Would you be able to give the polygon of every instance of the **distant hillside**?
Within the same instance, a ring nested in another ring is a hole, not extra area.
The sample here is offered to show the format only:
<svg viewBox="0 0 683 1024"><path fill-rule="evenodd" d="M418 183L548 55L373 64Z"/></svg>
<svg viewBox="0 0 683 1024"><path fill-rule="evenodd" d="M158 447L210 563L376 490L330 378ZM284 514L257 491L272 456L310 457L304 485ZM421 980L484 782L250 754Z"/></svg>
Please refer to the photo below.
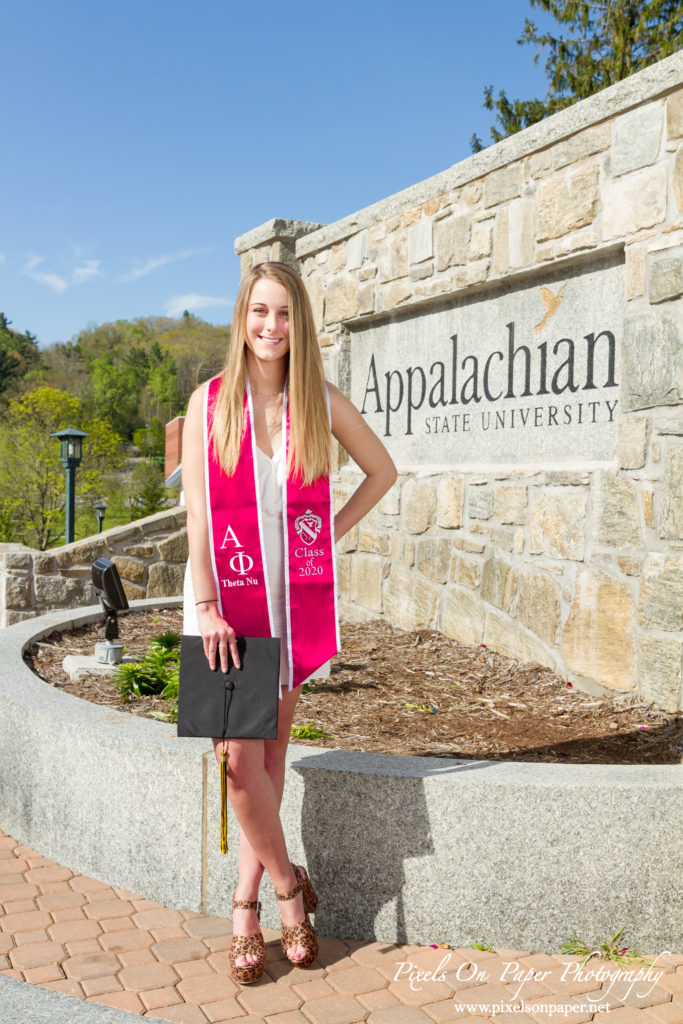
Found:
<svg viewBox="0 0 683 1024"><path fill-rule="evenodd" d="M186 311L180 318L150 317L119 321L88 327L67 343L57 343L40 351L39 362L24 376L23 385L25 390L41 383L79 397L90 412L109 420L120 435L130 438L135 430L148 424L154 419L164 422L185 411L189 396L198 384L219 372L224 363L229 340L229 327L212 325Z"/></svg>

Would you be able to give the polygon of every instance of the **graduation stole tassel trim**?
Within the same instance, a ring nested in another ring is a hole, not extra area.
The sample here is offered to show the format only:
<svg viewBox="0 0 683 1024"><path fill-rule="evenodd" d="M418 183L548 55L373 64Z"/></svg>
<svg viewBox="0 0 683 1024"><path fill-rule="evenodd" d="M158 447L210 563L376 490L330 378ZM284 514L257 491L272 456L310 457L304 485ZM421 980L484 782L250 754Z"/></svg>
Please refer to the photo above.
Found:
<svg viewBox="0 0 683 1024"><path fill-rule="evenodd" d="M225 743L222 752L222 757L220 765L221 814L221 832L220 836L221 852L225 855L228 851L227 832L227 776L228 772L227 751Z"/></svg>

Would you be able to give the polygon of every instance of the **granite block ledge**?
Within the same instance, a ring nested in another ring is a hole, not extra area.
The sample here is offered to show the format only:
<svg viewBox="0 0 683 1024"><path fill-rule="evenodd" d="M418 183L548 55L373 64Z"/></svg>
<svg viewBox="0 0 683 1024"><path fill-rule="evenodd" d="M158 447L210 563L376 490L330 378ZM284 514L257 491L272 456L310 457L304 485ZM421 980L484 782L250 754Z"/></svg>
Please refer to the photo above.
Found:
<svg viewBox="0 0 683 1024"><path fill-rule="evenodd" d="M291 855L306 862L321 897L316 926L328 937L465 945L482 941L495 946L555 952L573 930L593 944L624 923L631 944L650 951L683 946L682 870L683 766L587 765L445 760L314 748L291 744L282 816ZM230 854L218 852L219 776L208 740L177 738L173 726L91 704L43 683L21 660L24 647L55 629L96 621L102 612L93 607L45 615L0 631L0 653L5 670L0 685L0 825L15 838L75 870L172 906L228 915L236 871L237 824L230 813ZM279 927L279 915L270 884L262 888L264 927ZM180 602L169 598L134 602L133 608L169 606Z"/></svg>

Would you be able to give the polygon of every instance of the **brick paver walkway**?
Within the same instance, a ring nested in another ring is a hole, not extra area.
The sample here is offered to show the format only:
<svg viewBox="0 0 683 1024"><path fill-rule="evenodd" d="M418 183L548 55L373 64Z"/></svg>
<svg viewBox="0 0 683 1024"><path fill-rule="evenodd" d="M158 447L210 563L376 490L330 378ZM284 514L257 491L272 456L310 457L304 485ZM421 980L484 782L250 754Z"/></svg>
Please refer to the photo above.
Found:
<svg viewBox="0 0 683 1024"><path fill-rule="evenodd" d="M69 995L157 1019L198 1024L265 1022L269 1024L443 1024L457 1020L464 1024L557 1024L683 1024L683 955L669 955L658 963L661 977L631 986L625 976L605 980L591 972L619 969L593 960L584 966L570 958L512 950L480 951L473 948L452 950L321 938L317 963L308 970L293 968L281 953L278 932L263 930L267 945L266 971L258 984L242 987L231 981L228 956L231 934L230 919L165 907L115 887L75 874L0 832L0 973Z"/></svg>

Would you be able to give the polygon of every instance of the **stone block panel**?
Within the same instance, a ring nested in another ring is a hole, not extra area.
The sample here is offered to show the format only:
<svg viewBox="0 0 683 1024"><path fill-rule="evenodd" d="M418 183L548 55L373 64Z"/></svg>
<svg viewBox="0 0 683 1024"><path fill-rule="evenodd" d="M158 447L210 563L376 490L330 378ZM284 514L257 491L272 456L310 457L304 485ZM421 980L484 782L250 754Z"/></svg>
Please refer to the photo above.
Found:
<svg viewBox="0 0 683 1024"><path fill-rule="evenodd" d="M413 226L408 229L408 259L410 264L416 264L431 259L433 255L432 232L432 222L428 219L422 219Z"/></svg>
<svg viewBox="0 0 683 1024"><path fill-rule="evenodd" d="M453 556L449 577L451 582L456 583L472 588L478 587L480 582L481 568L480 563L476 560L460 554L456 551Z"/></svg>
<svg viewBox="0 0 683 1024"><path fill-rule="evenodd" d="M598 169L595 164L587 167L554 175L539 185L537 203L536 240L541 242L562 236L569 232L592 223L597 213L598 201Z"/></svg>
<svg viewBox="0 0 683 1024"><path fill-rule="evenodd" d="M493 514L494 500L494 491L477 486L471 486L469 490L467 505L467 513L469 518L479 520L487 520L491 518Z"/></svg>
<svg viewBox="0 0 683 1024"><path fill-rule="evenodd" d="M604 573L584 570L577 577L575 595L562 635L561 649L565 663L571 671L618 691L633 691L637 686L635 639L635 612L629 587Z"/></svg>
<svg viewBox="0 0 683 1024"><path fill-rule="evenodd" d="M500 523L521 525L526 522L527 512L527 487L523 485L497 487L494 498L494 514Z"/></svg>
<svg viewBox="0 0 683 1024"><path fill-rule="evenodd" d="M405 531L410 534L422 534L433 525L436 508L436 489L434 485L426 481L414 480L408 480L403 487L401 497L403 525Z"/></svg>
<svg viewBox="0 0 683 1024"><path fill-rule="evenodd" d="M121 578L136 583L142 583L145 577L146 571L146 565L142 562L133 559L120 556L114 556L112 560L116 566Z"/></svg>
<svg viewBox="0 0 683 1024"><path fill-rule="evenodd" d="M57 606L70 604L75 606L81 603L85 593L84 584L81 580L67 578L60 576L35 576L34 581L34 590L37 603L48 606ZM87 587L87 594L93 593L88 580Z"/></svg>
<svg viewBox="0 0 683 1024"><path fill-rule="evenodd" d="M545 491L534 495L531 506L530 517L530 551L534 554L543 554L556 558L584 561L587 495L583 492L557 488L547 487Z"/></svg>
<svg viewBox="0 0 683 1024"><path fill-rule="evenodd" d="M159 553L163 561L174 563L186 563L188 556L188 548L187 529L185 528L170 535L158 544Z"/></svg>
<svg viewBox="0 0 683 1024"><path fill-rule="evenodd" d="M440 622L440 629L447 636L462 644L475 645L482 642L485 616L485 606L478 594L462 590L456 587L448 587L444 596Z"/></svg>
<svg viewBox="0 0 683 1024"><path fill-rule="evenodd" d="M534 255L534 219L535 205L533 199L519 198L500 210L496 218L494 270L496 274L503 274L510 270L525 267L533 263Z"/></svg>
<svg viewBox="0 0 683 1024"><path fill-rule="evenodd" d="M522 179L522 164L513 164L490 173L484 181L484 206L490 207L514 198L520 195Z"/></svg>
<svg viewBox="0 0 683 1024"><path fill-rule="evenodd" d="M362 606L378 613L382 611L382 560L380 556L373 554L363 554L359 553L353 558L351 566L351 599Z"/></svg>
<svg viewBox="0 0 683 1024"><path fill-rule="evenodd" d="M124 547L123 552L133 558L150 559L154 557L155 551L153 545L149 544L138 544Z"/></svg>
<svg viewBox="0 0 683 1024"><path fill-rule="evenodd" d="M618 450L619 468L624 469L639 469L645 466L647 455L647 447L650 428L650 420L646 417L633 417L621 416L619 423L619 431Z"/></svg>
<svg viewBox="0 0 683 1024"><path fill-rule="evenodd" d="M664 473L658 521L658 528L659 536L663 539L679 540L683 539L683 446L677 446L668 451L665 458Z"/></svg>
<svg viewBox="0 0 683 1024"><path fill-rule="evenodd" d="M633 313L625 318L622 351L622 375L621 396L623 408L626 412L666 405L677 405L683 403L683 319L671 310Z"/></svg>
<svg viewBox="0 0 683 1024"><path fill-rule="evenodd" d="M325 319L328 324L343 321L356 315L358 308L357 286L354 280L340 276L335 276L329 282L325 302Z"/></svg>
<svg viewBox="0 0 683 1024"><path fill-rule="evenodd" d="M1 555L5 568L10 569L30 569L32 565L32 558L31 553L28 549L27 551L6 551Z"/></svg>
<svg viewBox="0 0 683 1024"><path fill-rule="evenodd" d="M679 641L650 637L641 633L640 642L640 689L645 700L651 700L658 706L671 711L676 710L683 706L682 691L683 646Z"/></svg>
<svg viewBox="0 0 683 1024"><path fill-rule="evenodd" d="M122 585L125 595L129 602L135 600L144 599L147 595L144 587L132 583L125 579L122 579Z"/></svg>
<svg viewBox="0 0 683 1024"><path fill-rule="evenodd" d="M609 472L604 472L599 475L597 499L597 523L596 536L599 544L615 547L619 547L637 542L640 538L638 497L634 486L628 479Z"/></svg>
<svg viewBox="0 0 683 1024"><path fill-rule="evenodd" d="M616 119L614 126L612 154L612 174L616 177L653 164L658 156L662 134L664 106L660 102L645 105L630 111Z"/></svg>
<svg viewBox="0 0 683 1024"><path fill-rule="evenodd" d="M557 144L552 150L552 158L554 169L558 170L565 166L605 150L610 146L612 139L612 126L609 122L590 127ZM549 162L542 166L542 173L546 173L550 167Z"/></svg>
<svg viewBox="0 0 683 1024"><path fill-rule="evenodd" d="M516 571L510 563L494 554L490 554L484 563L481 578L481 595L484 600L504 610L508 610L514 596L516 584Z"/></svg>
<svg viewBox="0 0 683 1024"><path fill-rule="evenodd" d="M679 298L683 292L683 250L679 247L668 252L653 254L650 260L648 278L648 296L651 304L657 304Z"/></svg>
<svg viewBox="0 0 683 1024"><path fill-rule="evenodd" d="M462 478L450 477L441 477L437 487L436 510L436 522L439 527L450 529L462 527L462 519L464 487Z"/></svg>
<svg viewBox="0 0 683 1024"><path fill-rule="evenodd" d="M386 238L380 248L378 259L379 277L380 281L387 282L405 276L408 272L407 237L405 233L391 232Z"/></svg>
<svg viewBox="0 0 683 1024"><path fill-rule="evenodd" d="M380 531L364 529L360 528L358 535L358 548L362 551L383 555L389 555L391 551L391 535Z"/></svg>
<svg viewBox="0 0 683 1024"><path fill-rule="evenodd" d="M500 612L489 611L486 617L484 639L487 647L516 660L545 666L551 668L556 668L557 662L556 656L536 637L530 635L516 622Z"/></svg>
<svg viewBox="0 0 683 1024"><path fill-rule="evenodd" d="M28 576L6 576L4 583L4 590L5 608L22 609L29 608L31 603L31 578Z"/></svg>
<svg viewBox="0 0 683 1024"><path fill-rule="evenodd" d="M670 631L683 631L683 554L674 554L662 560L652 558L646 565L641 580L638 609L639 626Z"/></svg>
<svg viewBox="0 0 683 1024"><path fill-rule="evenodd" d="M444 538L431 538L418 542L416 546L416 567L425 576L439 583L444 583L448 578L452 549L451 541Z"/></svg>
<svg viewBox="0 0 683 1024"><path fill-rule="evenodd" d="M146 597L154 597L183 595L184 567L162 563L156 563L150 567Z"/></svg>
<svg viewBox="0 0 683 1024"><path fill-rule="evenodd" d="M605 184L602 192L603 208L603 235L605 240L626 237L661 223L664 219L666 212L667 184L667 169L665 165L659 164L652 167L630 173Z"/></svg>
<svg viewBox="0 0 683 1024"><path fill-rule="evenodd" d="M442 587L422 579L409 569L400 564L394 563L385 585L384 594L384 611L387 618L393 625L406 630L413 630L435 628L437 613Z"/></svg>
<svg viewBox="0 0 683 1024"><path fill-rule="evenodd" d="M683 143L677 149L674 161L673 174L673 186L675 199L679 212L683 214Z"/></svg>
<svg viewBox="0 0 683 1024"><path fill-rule="evenodd" d="M668 97L666 105L667 135L668 139L675 139L683 137L683 89L680 89Z"/></svg>
<svg viewBox="0 0 683 1024"><path fill-rule="evenodd" d="M549 646L554 646L559 626L561 605L559 588L555 582L546 575L530 572L519 572L517 586L517 616L523 624Z"/></svg>
<svg viewBox="0 0 683 1024"><path fill-rule="evenodd" d="M471 224L471 218L467 215L459 215L439 221L434 225L434 240L437 271L441 272L453 266L461 266L466 263Z"/></svg>

